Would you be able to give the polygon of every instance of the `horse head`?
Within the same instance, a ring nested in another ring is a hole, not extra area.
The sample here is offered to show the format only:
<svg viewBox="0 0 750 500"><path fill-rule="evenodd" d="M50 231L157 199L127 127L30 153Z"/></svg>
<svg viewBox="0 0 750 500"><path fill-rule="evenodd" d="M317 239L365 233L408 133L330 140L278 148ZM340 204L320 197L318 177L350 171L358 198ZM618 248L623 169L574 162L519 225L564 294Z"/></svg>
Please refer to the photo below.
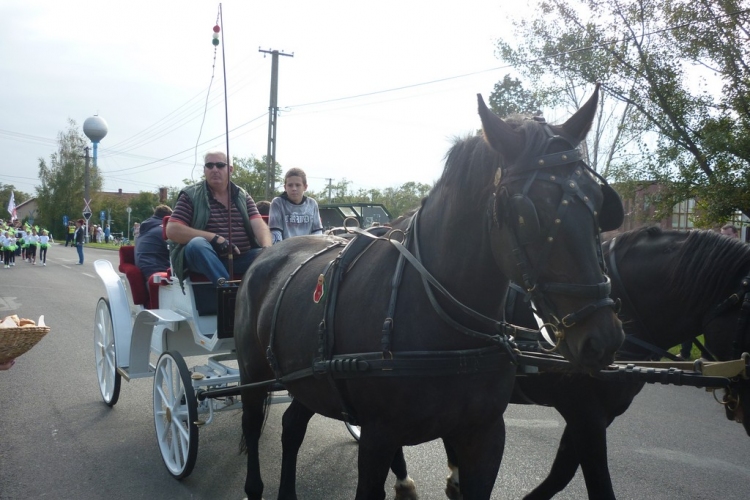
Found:
<svg viewBox="0 0 750 500"><path fill-rule="evenodd" d="M492 243L495 260L506 275L525 288L547 328L555 333L557 350L584 371L598 370L613 361L615 352L625 337L614 310L614 302L609 297L610 287L600 249L600 230L613 230L621 224L623 215L621 202L612 189L597 182L597 175L584 163L578 145L585 139L595 115L598 99L598 86L596 92L574 115L561 125L548 125L543 118L504 120L491 113L479 95L479 109L485 140L503 159L495 177L495 189L492 205Z"/></svg>
<svg viewBox="0 0 750 500"><path fill-rule="evenodd" d="M614 294L623 298L623 316L627 331L632 324L634 337L666 350L686 339L704 335L706 348L718 361L736 360L745 352L750 352L750 246L739 241L710 231L664 231L657 227L649 227L619 235L606 247L612 273ZM727 417L742 424L750 436L750 381L739 376L723 396Z"/></svg>

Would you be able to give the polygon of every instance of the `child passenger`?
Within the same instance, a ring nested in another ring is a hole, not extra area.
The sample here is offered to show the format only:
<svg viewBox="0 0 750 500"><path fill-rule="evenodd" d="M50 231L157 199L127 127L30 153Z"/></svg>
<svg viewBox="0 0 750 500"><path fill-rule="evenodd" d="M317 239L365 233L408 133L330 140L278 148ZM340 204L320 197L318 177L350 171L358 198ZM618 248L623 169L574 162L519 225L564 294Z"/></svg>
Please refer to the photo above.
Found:
<svg viewBox="0 0 750 500"><path fill-rule="evenodd" d="M322 234L323 230L317 202L303 194L308 188L305 171L298 168L292 168L285 174L284 193L272 200L270 209L268 222L274 244L285 239L296 236L315 234Z"/></svg>

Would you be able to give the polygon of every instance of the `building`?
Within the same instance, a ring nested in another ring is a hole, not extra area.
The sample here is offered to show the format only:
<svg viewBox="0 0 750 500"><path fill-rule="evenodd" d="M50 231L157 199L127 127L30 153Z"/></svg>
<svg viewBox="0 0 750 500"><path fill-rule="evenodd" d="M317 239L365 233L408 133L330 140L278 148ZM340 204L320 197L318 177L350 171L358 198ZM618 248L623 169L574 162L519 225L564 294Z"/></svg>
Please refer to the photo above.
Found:
<svg viewBox="0 0 750 500"><path fill-rule="evenodd" d="M684 200L674 206L671 216L661 219L656 218L654 201L658 198L660 189L656 182L652 182L637 192L634 199L623 199L625 218L621 227L614 231L607 232L603 237L607 239L620 233L646 226L657 226L663 229L686 231L694 228L693 218L696 204L695 199ZM750 220L738 211L731 221L726 222L735 225L740 231L740 239L746 242L750 241Z"/></svg>
<svg viewBox="0 0 750 500"><path fill-rule="evenodd" d="M36 219L38 215L38 209L37 198L33 197L16 206L17 219L22 221L28 219L29 224L34 224L34 219Z"/></svg>

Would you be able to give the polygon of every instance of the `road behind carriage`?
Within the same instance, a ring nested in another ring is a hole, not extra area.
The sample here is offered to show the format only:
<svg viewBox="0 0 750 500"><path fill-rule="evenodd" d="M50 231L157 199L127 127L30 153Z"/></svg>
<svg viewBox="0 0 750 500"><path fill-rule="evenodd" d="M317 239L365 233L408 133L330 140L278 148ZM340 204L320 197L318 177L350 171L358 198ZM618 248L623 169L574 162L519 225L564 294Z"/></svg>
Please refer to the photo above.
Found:
<svg viewBox="0 0 750 500"><path fill-rule="evenodd" d="M75 249L53 246L46 268L22 263L9 270L0 269L0 316L14 313L35 319L42 313L53 331L37 346L21 358L10 371L0 373L0 499L241 499L246 459L238 454L240 412L223 413L201 431L198 459L192 475L178 482L167 473L157 448L152 417L151 378L124 382L119 402L112 410L101 402L94 369L93 318L97 301L104 291L92 267L96 258L118 259L115 252L86 249L86 264L76 267ZM727 421L709 393L691 388L648 386L634 403L633 408L610 427L610 464L616 492L621 499L744 499L750 496L750 440L740 425ZM548 472L564 423L555 411L548 408L512 406L506 414L508 437L505 456L492 499L518 499L531 490ZM312 500L351 500L356 486L357 446L341 423L315 416L299 457L298 498ZM407 462L424 500L443 499L445 456L439 441L406 449ZM286 405L274 405L260 445L267 499L275 498L279 476L281 415ZM581 472L558 499L580 499L586 496Z"/></svg>

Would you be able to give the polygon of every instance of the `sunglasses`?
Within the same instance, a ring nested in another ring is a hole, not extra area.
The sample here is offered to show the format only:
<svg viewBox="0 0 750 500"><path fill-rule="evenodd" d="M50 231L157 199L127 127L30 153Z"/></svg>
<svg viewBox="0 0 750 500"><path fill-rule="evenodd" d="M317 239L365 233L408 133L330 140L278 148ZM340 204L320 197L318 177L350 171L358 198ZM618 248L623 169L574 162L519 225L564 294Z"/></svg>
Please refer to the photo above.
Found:
<svg viewBox="0 0 750 500"><path fill-rule="evenodd" d="M204 165L204 167L208 169L212 169L215 167L219 169L224 169L227 165L227 163L223 162L209 162Z"/></svg>

